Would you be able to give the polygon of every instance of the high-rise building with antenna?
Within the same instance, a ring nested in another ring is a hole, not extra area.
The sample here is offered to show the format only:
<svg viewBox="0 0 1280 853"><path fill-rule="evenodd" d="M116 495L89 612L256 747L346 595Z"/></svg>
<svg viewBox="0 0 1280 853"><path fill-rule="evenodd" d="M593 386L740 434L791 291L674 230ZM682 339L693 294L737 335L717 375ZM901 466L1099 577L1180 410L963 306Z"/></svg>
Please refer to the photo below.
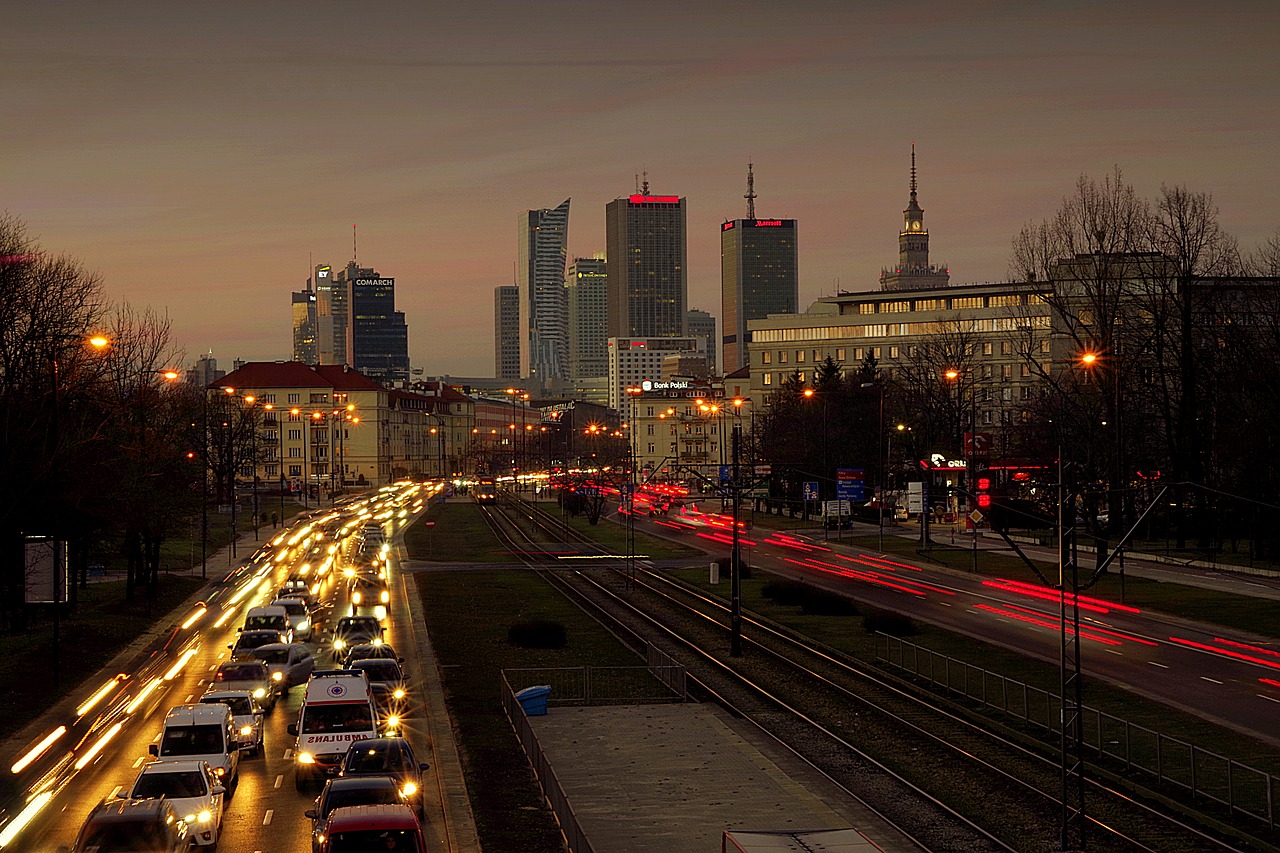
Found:
<svg viewBox="0 0 1280 853"><path fill-rule="evenodd" d="M721 262L723 371L729 373L744 366L750 334L747 329L747 321L763 318L771 314L796 313L798 309L798 232L796 219L760 219L756 217L753 164L749 162L747 177L747 218L724 221L721 227Z"/></svg>
<svg viewBox="0 0 1280 853"><path fill-rule="evenodd" d="M687 226L685 198L679 196L650 194L646 175L639 193L612 201L606 205L606 240L608 311L607 333L608 337L682 337L684 333L687 305Z"/></svg>
<svg viewBox="0 0 1280 853"><path fill-rule="evenodd" d="M915 146L912 142L911 151L910 191L908 206L903 210L904 218L903 227L899 235L899 261L895 267L882 269L880 280L882 290L904 290L947 286L949 282L949 270L942 266L934 266L929 263L929 233L924 224L924 212L918 203Z"/></svg>
<svg viewBox="0 0 1280 853"><path fill-rule="evenodd" d="M568 374L568 329L567 306L564 283L570 198L555 208L524 211L519 217L516 281L520 291L520 376L544 386L549 380L565 378Z"/></svg>
<svg viewBox="0 0 1280 853"><path fill-rule="evenodd" d="M317 331L317 298L312 278L308 278L303 291L292 292L292 322L293 360L311 365L318 364Z"/></svg>

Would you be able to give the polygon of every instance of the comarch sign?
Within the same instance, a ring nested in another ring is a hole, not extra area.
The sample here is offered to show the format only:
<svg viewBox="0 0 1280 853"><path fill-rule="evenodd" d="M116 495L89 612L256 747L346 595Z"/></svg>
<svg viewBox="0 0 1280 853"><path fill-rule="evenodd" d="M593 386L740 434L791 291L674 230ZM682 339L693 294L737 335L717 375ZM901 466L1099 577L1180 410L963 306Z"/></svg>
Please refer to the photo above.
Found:
<svg viewBox="0 0 1280 853"><path fill-rule="evenodd" d="M686 380L675 380L663 382L655 382L646 379L641 382L641 390L646 392L656 390L682 390L690 387L690 383Z"/></svg>

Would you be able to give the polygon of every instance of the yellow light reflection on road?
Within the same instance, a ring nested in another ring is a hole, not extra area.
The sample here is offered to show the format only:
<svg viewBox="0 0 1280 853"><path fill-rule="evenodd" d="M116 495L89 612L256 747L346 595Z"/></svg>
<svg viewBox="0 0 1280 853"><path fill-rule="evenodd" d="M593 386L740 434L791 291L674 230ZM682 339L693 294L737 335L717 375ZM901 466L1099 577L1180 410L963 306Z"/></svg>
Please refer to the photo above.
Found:
<svg viewBox="0 0 1280 853"><path fill-rule="evenodd" d="M236 611L236 605L231 604L225 608L221 616L213 623L213 627L218 628L222 627Z"/></svg>
<svg viewBox="0 0 1280 853"><path fill-rule="evenodd" d="M162 679L158 677L148 683L130 703L125 710L127 714L133 714L141 705L149 695L152 692L161 684Z"/></svg>
<svg viewBox="0 0 1280 853"><path fill-rule="evenodd" d="M27 805L0 833L0 848L5 848L16 838L21 831L52 798L53 793L47 791L37 795Z"/></svg>
<svg viewBox="0 0 1280 853"><path fill-rule="evenodd" d="M101 687L83 703L77 707L76 712L77 717L83 716L94 707L120 684L127 676L122 673L107 682Z"/></svg>
<svg viewBox="0 0 1280 853"><path fill-rule="evenodd" d="M190 627L207 613L206 607L202 604L181 624L181 628L185 630Z"/></svg>
<svg viewBox="0 0 1280 853"><path fill-rule="evenodd" d="M198 651L200 647L196 647L187 650L164 676L164 681L172 681L182 670L185 666Z"/></svg>
<svg viewBox="0 0 1280 853"><path fill-rule="evenodd" d="M122 728L123 722L117 722L96 742L88 749L82 757L75 762L75 769L81 770L91 762L102 749L106 746L108 742L116 736Z"/></svg>
<svg viewBox="0 0 1280 853"><path fill-rule="evenodd" d="M27 753L11 766L11 772L17 775L47 750L52 744L66 733L67 729L65 725L57 728L47 735Z"/></svg>

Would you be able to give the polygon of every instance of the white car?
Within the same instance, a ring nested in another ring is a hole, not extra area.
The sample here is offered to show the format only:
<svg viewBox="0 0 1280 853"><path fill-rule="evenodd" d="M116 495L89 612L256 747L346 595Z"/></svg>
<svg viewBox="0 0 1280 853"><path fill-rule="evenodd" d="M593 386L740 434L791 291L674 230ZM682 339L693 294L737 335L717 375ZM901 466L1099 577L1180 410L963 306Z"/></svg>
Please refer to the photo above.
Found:
<svg viewBox="0 0 1280 853"><path fill-rule="evenodd" d="M211 689L197 701L201 704L223 704L229 707L233 716L237 742L240 748L247 750L250 755L256 757L262 753L265 710L249 690L223 690Z"/></svg>
<svg viewBox="0 0 1280 853"><path fill-rule="evenodd" d="M172 806L175 813L189 825L191 834L198 846L216 846L222 822L226 789L205 761L186 761L170 760L149 763L143 767L133 785L118 792L118 798L132 800L165 798Z"/></svg>
<svg viewBox="0 0 1280 853"><path fill-rule="evenodd" d="M287 613L295 641L305 641L311 639L313 632L313 625L310 610L306 602L302 598L288 597L281 597L272 602L272 607L283 607Z"/></svg>

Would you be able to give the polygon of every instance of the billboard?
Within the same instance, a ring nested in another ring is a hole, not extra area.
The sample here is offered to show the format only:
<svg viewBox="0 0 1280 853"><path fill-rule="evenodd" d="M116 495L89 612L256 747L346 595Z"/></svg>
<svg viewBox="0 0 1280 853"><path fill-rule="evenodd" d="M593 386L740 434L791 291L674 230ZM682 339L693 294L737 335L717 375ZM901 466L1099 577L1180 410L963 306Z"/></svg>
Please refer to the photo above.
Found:
<svg viewBox="0 0 1280 853"><path fill-rule="evenodd" d="M60 602L65 603L68 599L67 543L46 537L28 537L24 543L25 570L24 575L24 599L27 604Z"/></svg>

